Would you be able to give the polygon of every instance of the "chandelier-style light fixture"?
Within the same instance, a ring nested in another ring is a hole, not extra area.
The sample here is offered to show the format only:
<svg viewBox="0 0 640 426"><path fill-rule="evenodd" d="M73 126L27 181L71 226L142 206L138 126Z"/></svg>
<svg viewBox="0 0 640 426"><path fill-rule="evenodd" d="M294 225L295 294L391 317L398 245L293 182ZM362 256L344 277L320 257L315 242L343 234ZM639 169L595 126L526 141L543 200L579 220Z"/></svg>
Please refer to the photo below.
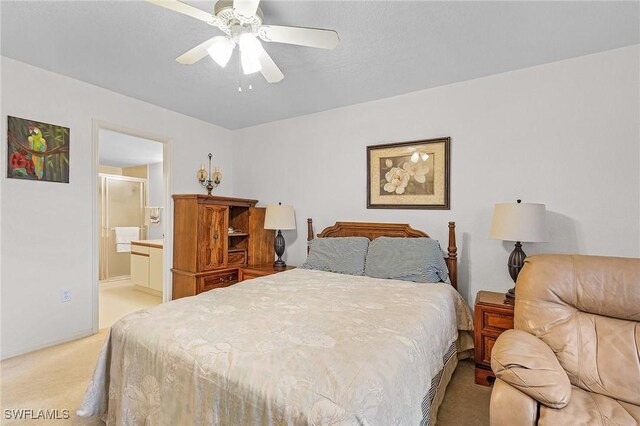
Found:
<svg viewBox="0 0 640 426"><path fill-rule="evenodd" d="M212 195L213 188L218 186L221 182L222 175L218 167L215 167L215 171L212 171L211 160L212 162L212 154L210 153L208 154L209 164L209 169L208 173L205 169L205 165L201 164L200 168L197 173L197 178L200 183L207 191L207 195Z"/></svg>

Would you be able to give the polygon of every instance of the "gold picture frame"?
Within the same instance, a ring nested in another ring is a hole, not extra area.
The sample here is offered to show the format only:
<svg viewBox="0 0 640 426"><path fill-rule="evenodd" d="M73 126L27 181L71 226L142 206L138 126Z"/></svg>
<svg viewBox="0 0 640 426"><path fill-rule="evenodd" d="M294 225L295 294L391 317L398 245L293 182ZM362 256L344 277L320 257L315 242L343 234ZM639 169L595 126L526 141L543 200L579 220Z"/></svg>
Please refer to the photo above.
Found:
<svg viewBox="0 0 640 426"><path fill-rule="evenodd" d="M370 146L367 147L367 209L433 209L450 210L450 137L440 138Z"/></svg>

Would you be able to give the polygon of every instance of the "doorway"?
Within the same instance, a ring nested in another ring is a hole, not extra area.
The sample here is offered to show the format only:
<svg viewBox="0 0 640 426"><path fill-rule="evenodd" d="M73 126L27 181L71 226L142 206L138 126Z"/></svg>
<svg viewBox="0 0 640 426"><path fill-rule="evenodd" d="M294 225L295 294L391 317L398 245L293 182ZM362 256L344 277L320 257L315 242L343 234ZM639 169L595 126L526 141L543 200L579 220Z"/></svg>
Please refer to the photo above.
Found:
<svg viewBox="0 0 640 426"><path fill-rule="evenodd" d="M131 272L130 263L130 251L125 251L117 245L116 230L125 227L134 227L139 229L136 239L147 240L147 235L145 222L146 194L147 179L143 179L119 175L112 175L104 173L99 173L99 183L98 194L101 230L100 231L99 254L99 278L101 282L109 282L130 279ZM101 164L100 169L104 170L106 166Z"/></svg>
<svg viewBox="0 0 640 426"><path fill-rule="evenodd" d="M97 183L96 187L97 219L97 290L94 296L97 324L94 319L94 330L110 327L116 321L127 314L163 303L165 272L164 236L167 232L167 223L165 212L168 182L165 154L166 142L161 141L105 126L97 126L94 132L97 146Z"/></svg>

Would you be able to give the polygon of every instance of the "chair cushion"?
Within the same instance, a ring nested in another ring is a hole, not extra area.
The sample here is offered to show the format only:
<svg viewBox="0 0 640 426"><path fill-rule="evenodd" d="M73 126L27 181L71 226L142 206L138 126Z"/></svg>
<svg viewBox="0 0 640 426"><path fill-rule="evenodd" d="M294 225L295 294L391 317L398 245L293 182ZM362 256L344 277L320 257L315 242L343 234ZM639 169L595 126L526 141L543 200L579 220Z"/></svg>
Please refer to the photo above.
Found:
<svg viewBox="0 0 640 426"><path fill-rule="evenodd" d="M573 385L589 391L640 406L640 259L569 255L536 255L527 258L523 269L518 277L514 327L538 337L552 349Z"/></svg>
<svg viewBox="0 0 640 426"><path fill-rule="evenodd" d="M561 409L549 408L545 406L540 406L539 426L576 425L604 425L637 426L640 421L640 408L599 394L586 391L574 386L572 389L571 401L567 406Z"/></svg>
<svg viewBox="0 0 640 426"><path fill-rule="evenodd" d="M571 397L571 385L566 373L560 365L554 353L543 341L528 333L520 330L506 330L497 340L493 348L491 356L491 366L497 378L507 383L543 404L553 408L561 408L567 405Z"/></svg>

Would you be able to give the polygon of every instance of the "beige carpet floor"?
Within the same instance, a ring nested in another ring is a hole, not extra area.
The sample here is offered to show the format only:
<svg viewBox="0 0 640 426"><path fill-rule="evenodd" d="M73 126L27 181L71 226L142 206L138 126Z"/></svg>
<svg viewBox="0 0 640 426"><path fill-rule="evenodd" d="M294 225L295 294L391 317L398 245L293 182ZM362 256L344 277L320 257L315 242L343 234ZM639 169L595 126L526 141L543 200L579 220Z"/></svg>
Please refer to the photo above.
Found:
<svg viewBox="0 0 640 426"><path fill-rule="evenodd" d="M104 329L95 335L5 360L0 363L2 420L2 424L13 425L102 425L102 421L93 421L76 417L75 412L81 401L93 371L103 342L108 329ZM5 409L21 409L46 410L68 410L70 415L68 420L27 421L7 420Z"/></svg>
<svg viewBox="0 0 640 426"><path fill-rule="evenodd" d="M80 404L106 334L106 329L95 335L6 360L1 363L1 390L2 424L13 425L104 425L99 419L78 418L74 412ZM491 388L474 384L474 367L471 360L460 361L454 373L439 411L437 424L443 426L480 426L489 424L489 400ZM49 409L68 410L70 415L69 420L25 421L6 420L4 409Z"/></svg>

